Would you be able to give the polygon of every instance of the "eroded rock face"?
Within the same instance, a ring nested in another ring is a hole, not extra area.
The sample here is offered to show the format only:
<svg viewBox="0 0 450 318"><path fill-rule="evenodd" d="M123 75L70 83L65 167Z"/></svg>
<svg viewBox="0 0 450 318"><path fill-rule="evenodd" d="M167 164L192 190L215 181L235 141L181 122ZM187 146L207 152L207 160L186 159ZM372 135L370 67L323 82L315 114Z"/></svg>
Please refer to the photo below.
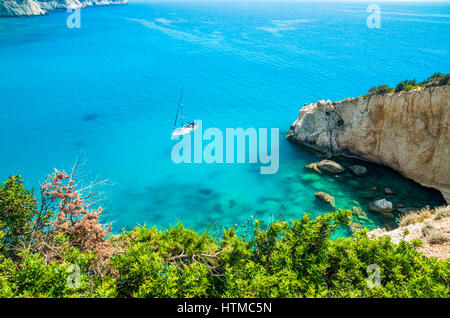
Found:
<svg viewBox="0 0 450 318"><path fill-rule="evenodd" d="M450 200L450 85L437 87L424 88L381 95L373 95L366 98L349 98L339 102L323 101L303 107L300 111L299 117L293 124L287 136L290 140L301 143L331 155L339 154L358 158L388 166L426 187L430 187L440 190L448 203Z"/></svg>
<svg viewBox="0 0 450 318"><path fill-rule="evenodd" d="M82 8L87 6L117 4L124 4L128 2L128 0L2 0L0 3L0 16L25 16L42 15L47 13L47 11L70 8Z"/></svg>

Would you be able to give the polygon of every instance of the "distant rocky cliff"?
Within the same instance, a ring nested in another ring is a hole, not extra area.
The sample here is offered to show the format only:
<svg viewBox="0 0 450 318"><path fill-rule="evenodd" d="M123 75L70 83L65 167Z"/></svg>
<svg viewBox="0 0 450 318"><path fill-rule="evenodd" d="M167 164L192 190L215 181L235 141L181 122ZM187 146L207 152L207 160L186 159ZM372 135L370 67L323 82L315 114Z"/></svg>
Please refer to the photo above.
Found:
<svg viewBox="0 0 450 318"><path fill-rule="evenodd" d="M440 190L448 203L450 203L450 85L427 88L420 87L414 90L355 98L349 98L339 102L323 101L303 107L299 113L299 117L293 124L287 136L290 140L304 144L332 155L342 155L351 156L388 166L398 171L408 178L414 180L424 186Z"/></svg>
<svg viewBox="0 0 450 318"><path fill-rule="evenodd" d="M128 2L128 0L0 0L0 16L26 16L41 15L45 14L49 11L53 10L71 8L82 8L88 6L118 4L124 4Z"/></svg>

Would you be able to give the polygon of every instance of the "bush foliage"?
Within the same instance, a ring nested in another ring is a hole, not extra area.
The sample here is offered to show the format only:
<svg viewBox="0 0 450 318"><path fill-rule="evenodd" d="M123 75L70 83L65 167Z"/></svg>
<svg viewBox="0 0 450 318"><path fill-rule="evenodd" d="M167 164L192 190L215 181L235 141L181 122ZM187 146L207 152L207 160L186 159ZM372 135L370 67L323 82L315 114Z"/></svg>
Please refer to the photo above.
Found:
<svg viewBox="0 0 450 318"><path fill-rule="evenodd" d="M417 82L415 79L411 80L406 80L401 82L397 84L395 89L390 87L387 85L381 85L374 87L370 88L366 96L371 95L380 95L392 92L410 91L411 90L420 87L433 87L437 86L450 85L450 74L442 74L437 72L432 75L425 80L421 82Z"/></svg>
<svg viewBox="0 0 450 318"><path fill-rule="evenodd" d="M117 235L105 235L105 228L97 223L97 214L85 207L70 205L61 216L61 208L42 210L32 192L25 190L20 176L9 178L0 188L0 297L449 297L450 262L426 257L414 249L421 242L393 244L388 237L370 241L366 236L367 230L358 231L353 237L330 240L333 231L351 222L351 212L340 210L313 218L306 215L298 220L273 222L269 225L255 220L252 237L244 239L234 228L226 229L217 239L207 232L199 233L186 228L180 223L165 230L140 226ZM82 198L82 192L78 192L73 181L63 187L70 187L73 200ZM371 265L379 269L379 285L373 287ZM67 193L46 193L47 199L67 198ZM70 284L74 276L74 264L79 268L79 284ZM84 219L88 219L92 234L82 230ZM65 178L56 178L54 187ZM63 175L57 172L49 179ZM69 209L79 209L81 215ZM41 243L49 248L38 248Z"/></svg>

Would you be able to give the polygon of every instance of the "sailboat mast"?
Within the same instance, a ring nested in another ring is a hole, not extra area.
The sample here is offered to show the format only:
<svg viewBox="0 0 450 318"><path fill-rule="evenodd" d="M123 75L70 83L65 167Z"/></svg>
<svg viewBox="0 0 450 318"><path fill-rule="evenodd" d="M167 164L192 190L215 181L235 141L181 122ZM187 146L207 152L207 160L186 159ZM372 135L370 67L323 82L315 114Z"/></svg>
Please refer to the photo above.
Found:
<svg viewBox="0 0 450 318"><path fill-rule="evenodd" d="M180 105L182 108L182 97L183 91L181 91L180 95L179 102L178 106L175 120L174 125L174 129L176 128L177 118L178 120L178 116L180 109ZM181 111L181 117L182 115L182 109ZM183 122L182 123L183 125Z"/></svg>
<svg viewBox="0 0 450 318"><path fill-rule="evenodd" d="M181 126L182 128L184 124L183 121L183 107L182 98L182 94L181 92L180 99L180 116L181 122Z"/></svg>

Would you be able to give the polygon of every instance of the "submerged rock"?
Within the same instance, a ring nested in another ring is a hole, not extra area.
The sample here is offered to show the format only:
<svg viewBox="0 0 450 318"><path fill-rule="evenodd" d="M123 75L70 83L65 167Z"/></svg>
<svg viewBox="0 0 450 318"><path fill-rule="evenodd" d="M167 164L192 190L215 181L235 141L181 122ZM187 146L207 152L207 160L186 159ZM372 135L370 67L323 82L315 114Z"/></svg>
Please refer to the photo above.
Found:
<svg viewBox="0 0 450 318"><path fill-rule="evenodd" d="M367 219L367 217L366 213L362 210L355 206L353 206L352 209L353 213L358 217L356 218L363 219Z"/></svg>
<svg viewBox="0 0 450 318"><path fill-rule="evenodd" d="M89 113L91 114L86 114L83 118L84 121L91 121L95 120L100 117L100 115L96 113Z"/></svg>
<svg viewBox="0 0 450 318"><path fill-rule="evenodd" d="M210 189L204 188L202 188L198 190L199 193L203 195L206 195L207 196L212 194L212 190Z"/></svg>
<svg viewBox="0 0 450 318"><path fill-rule="evenodd" d="M391 188L386 187L385 189L384 187L384 192L388 195L393 195L395 194Z"/></svg>
<svg viewBox="0 0 450 318"><path fill-rule="evenodd" d="M316 192L315 195L315 197L323 201L329 203L333 208L335 205L335 199L330 195L326 193L322 192Z"/></svg>
<svg viewBox="0 0 450 318"><path fill-rule="evenodd" d="M370 203L369 204L369 210L375 212L384 213L389 212L393 212L393 207L392 202L389 201L385 199L380 199L382 200L377 200Z"/></svg>
<svg viewBox="0 0 450 318"><path fill-rule="evenodd" d="M356 222L354 222L349 225L349 226L352 233L354 233L362 229L363 227L360 223Z"/></svg>
<svg viewBox="0 0 450 318"><path fill-rule="evenodd" d="M356 175L359 176L363 176L367 174L368 172L367 168L363 166L359 165L353 165L348 168Z"/></svg>
<svg viewBox="0 0 450 318"><path fill-rule="evenodd" d="M381 214L383 218L384 219L388 219L389 221L389 219L393 220L394 218L394 214L391 212L381 212Z"/></svg>
<svg viewBox="0 0 450 318"><path fill-rule="evenodd" d="M409 207L407 208L398 208L397 210L398 212L403 214L408 213L414 211L420 210L420 208Z"/></svg>
<svg viewBox="0 0 450 318"><path fill-rule="evenodd" d="M395 226L393 222L392 221L392 220L387 221L387 219L382 225L385 230L386 228L386 231L390 231L395 229Z"/></svg>
<svg viewBox="0 0 450 318"><path fill-rule="evenodd" d="M314 163L304 166L309 169L312 169L320 173L321 172L318 167L318 163Z"/></svg>
<svg viewBox="0 0 450 318"><path fill-rule="evenodd" d="M330 160L323 160L317 163L317 169L318 167L321 171L325 171L331 173L342 173L344 170L344 168L338 163L334 161Z"/></svg>

